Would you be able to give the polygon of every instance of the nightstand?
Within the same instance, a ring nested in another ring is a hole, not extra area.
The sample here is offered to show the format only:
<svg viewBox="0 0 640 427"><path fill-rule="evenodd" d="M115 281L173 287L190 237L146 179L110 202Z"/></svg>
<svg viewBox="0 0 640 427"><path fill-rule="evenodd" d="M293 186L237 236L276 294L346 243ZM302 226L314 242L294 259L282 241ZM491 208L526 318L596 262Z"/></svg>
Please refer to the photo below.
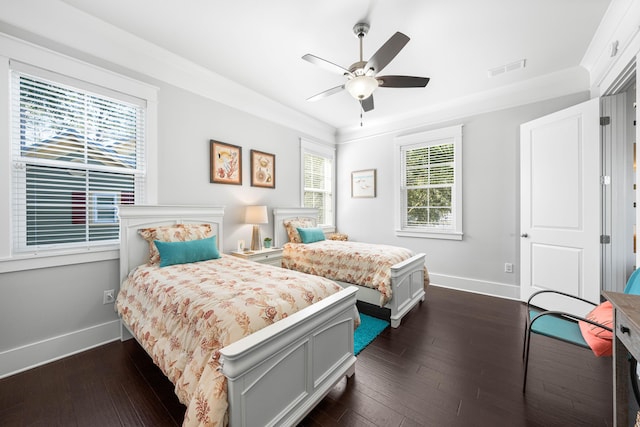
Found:
<svg viewBox="0 0 640 427"><path fill-rule="evenodd" d="M282 253L282 248L270 248L268 249L239 252L235 251L231 251L231 255L248 260L260 263L281 267Z"/></svg>

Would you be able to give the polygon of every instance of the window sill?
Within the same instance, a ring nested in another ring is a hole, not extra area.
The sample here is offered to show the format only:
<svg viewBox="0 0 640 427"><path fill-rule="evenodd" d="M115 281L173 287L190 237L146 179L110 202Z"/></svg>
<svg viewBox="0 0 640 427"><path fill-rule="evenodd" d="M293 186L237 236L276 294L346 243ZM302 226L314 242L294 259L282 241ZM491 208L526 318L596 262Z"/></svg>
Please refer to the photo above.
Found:
<svg viewBox="0 0 640 427"><path fill-rule="evenodd" d="M322 229L325 234L329 233L333 233L336 231L336 227L335 226L325 225L320 225L318 226Z"/></svg>
<svg viewBox="0 0 640 427"><path fill-rule="evenodd" d="M94 248L89 250L85 249L81 251L58 253L22 253L9 258L0 259L0 273L4 273L37 269L103 261L117 259L119 258L119 250L117 245L98 249Z"/></svg>
<svg viewBox="0 0 640 427"><path fill-rule="evenodd" d="M395 232L396 236L401 237L426 238L432 239L455 240L461 241L463 238L463 232L447 231L441 231L431 230L427 231L409 230L396 230Z"/></svg>

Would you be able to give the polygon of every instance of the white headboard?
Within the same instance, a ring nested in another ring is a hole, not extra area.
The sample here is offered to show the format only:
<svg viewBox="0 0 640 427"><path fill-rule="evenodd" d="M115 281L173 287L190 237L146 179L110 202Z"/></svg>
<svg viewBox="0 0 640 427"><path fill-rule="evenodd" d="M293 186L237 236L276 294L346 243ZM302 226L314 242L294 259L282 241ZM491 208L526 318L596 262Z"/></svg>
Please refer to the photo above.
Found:
<svg viewBox="0 0 640 427"><path fill-rule="evenodd" d="M314 225L317 224L318 210L314 208L273 208L274 224L274 247L280 247L288 242L288 235L283 223L286 219L295 218L310 218L314 220Z"/></svg>
<svg viewBox="0 0 640 427"><path fill-rule="evenodd" d="M224 207L201 206L155 205L121 205L117 208L120 219L120 283L124 280L130 271L137 266L148 262L149 252L149 244L138 233L138 229L155 226L163 226L184 223L211 224L213 233L217 236L216 240L219 250L222 251L223 245L223 223Z"/></svg>

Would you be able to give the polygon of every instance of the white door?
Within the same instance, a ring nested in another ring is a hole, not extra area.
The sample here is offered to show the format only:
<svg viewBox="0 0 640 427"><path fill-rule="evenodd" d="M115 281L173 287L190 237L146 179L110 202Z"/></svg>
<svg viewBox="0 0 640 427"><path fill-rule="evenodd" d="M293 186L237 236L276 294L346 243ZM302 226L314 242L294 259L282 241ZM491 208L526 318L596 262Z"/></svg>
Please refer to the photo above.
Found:
<svg viewBox="0 0 640 427"><path fill-rule="evenodd" d="M599 99L595 98L586 102L521 125L521 297L525 302L536 290L551 289L567 293L598 303L600 295L600 218ZM584 306L569 303L564 299L546 298L538 301L542 307L584 314Z"/></svg>

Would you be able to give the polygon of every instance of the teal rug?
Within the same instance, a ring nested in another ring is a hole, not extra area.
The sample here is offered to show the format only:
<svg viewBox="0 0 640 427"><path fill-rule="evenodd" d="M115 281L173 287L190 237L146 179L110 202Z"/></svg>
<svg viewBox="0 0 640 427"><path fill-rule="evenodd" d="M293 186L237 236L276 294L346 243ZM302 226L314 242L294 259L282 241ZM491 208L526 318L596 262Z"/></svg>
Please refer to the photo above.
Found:
<svg viewBox="0 0 640 427"><path fill-rule="evenodd" d="M389 326L389 322L384 320L372 317L361 313L360 316L361 323L355 331L354 334L354 354L357 355L381 333L385 329Z"/></svg>

